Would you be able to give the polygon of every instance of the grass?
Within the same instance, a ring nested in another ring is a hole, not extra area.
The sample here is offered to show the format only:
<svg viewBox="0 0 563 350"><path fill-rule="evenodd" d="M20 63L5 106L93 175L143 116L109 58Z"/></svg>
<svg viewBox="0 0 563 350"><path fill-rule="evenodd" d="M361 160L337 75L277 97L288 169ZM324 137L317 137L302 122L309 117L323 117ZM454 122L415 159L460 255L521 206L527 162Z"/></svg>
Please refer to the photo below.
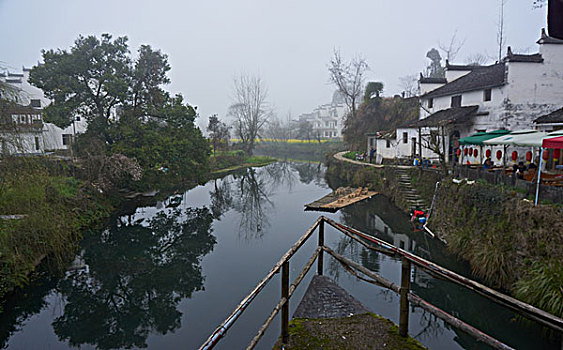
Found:
<svg viewBox="0 0 563 350"><path fill-rule="evenodd" d="M81 191L82 182L74 178L62 176L51 176L40 163L29 159L4 160L0 165L0 215L26 215L22 219L12 220L0 220L0 298L14 289L28 283L31 274L45 256L54 267L59 267L73 254L80 235L80 229L109 214L109 207L96 199L95 194L86 194Z"/></svg>
<svg viewBox="0 0 563 350"><path fill-rule="evenodd" d="M348 151L342 156L344 157L352 160L356 160L356 156L362 152L356 151Z"/></svg>
<svg viewBox="0 0 563 350"><path fill-rule="evenodd" d="M558 317L563 317L563 263L559 259L543 260L534 262L524 276L514 284L514 293L517 298L534 305Z"/></svg>
<svg viewBox="0 0 563 350"><path fill-rule="evenodd" d="M425 349L419 342L410 337L404 338L399 336L398 327L393 322L375 314L369 313L347 317L330 319L293 319L290 323L289 331L290 335L289 342L283 349L297 349L301 350L316 349L400 349L414 350ZM274 349L282 349L280 341L274 345Z"/></svg>

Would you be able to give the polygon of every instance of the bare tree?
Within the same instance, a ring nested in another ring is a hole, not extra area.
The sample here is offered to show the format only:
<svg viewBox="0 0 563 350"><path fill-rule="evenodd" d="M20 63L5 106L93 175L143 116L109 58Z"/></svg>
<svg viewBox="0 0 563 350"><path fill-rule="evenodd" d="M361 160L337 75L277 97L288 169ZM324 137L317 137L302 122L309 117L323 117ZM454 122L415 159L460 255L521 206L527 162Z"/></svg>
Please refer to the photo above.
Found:
<svg viewBox="0 0 563 350"><path fill-rule="evenodd" d="M267 91L260 77L252 76L242 75L234 79L234 103L230 106L228 114L235 119L233 128L236 135L241 141L244 149L247 155L252 155L255 145L256 138L260 138L260 133L268 121L272 114L267 101Z"/></svg>
<svg viewBox="0 0 563 350"><path fill-rule="evenodd" d="M466 39L458 40L457 35L457 28L452 35L451 39L450 39L449 43L445 43L439 42L438 45L443 54L445 59L451 62L454 60L465 43Z"/></svg>
<svg viewBox="0 0 563 350"><path fill-rule="evenodd" d="M404 93L404 97L412 97L417 95L418 93L418 76L415 74L410 74L412 75L407 75L399 78L400 83L399 87L400 86Z"/></svg>
<svg viewBox="0 0 563 350"><path fill-rule="evenodd" d="M498 61L500 62L502 58L502 54L506 41L506 36L504 32L504 7L507 1L508 0L498 0L500 1L499 8L499 20L497 28L497 33L498 55Z"/></svg>
<svg viewBox="0 0 563 350"><path fill-rule="evenodd" d="M437 155L443 172L446 176L448 174L447 159L447 155L444 125L436 128L429 128L427 134L421 134L421 143L422 147L429 150Z"/></svg>
<svg viewBox="0 0 563 350"><path fill-rule="evenodd" d="M490 57L488 55L481 53L474 53L467 56L466 61L465 59L466 64L474 66L481 66L486 64L490 61Z"/></svg>
<svg viewBox="0 0 563 350"><path fill-rule="evenodd" d="M343 96L353 119L356 114L356 106L358 99L360 99L362 95L364 86L365 74L369 67L365 59L358 55L349 62L344 61L340 53L340 51L335 49L328 68L330 76L330 82L336 86L338 90Z"/></svg>

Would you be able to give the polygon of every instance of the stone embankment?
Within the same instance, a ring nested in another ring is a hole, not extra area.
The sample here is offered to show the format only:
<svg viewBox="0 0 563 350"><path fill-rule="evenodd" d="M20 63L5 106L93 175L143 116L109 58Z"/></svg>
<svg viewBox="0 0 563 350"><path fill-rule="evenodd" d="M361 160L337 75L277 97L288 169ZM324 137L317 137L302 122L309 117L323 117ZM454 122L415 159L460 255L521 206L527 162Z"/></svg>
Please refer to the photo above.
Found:
<svg viewBox="0 0 563 350"><path fill-rule="evenodd" d="M412 167L384 166L355 161L337 155L328 160L328 171L329 183L339 181L339 187L350 181L354 186L368 186L389 197L399 208L407 211L414 205L432 203L434 193L436 196L428 226L434 233L448 242L447 250L470 263L473 275L485 281L489 286L510 292L515 297L559 317L563 317L563 295L560 290L563 279L563 222L561 218L563 211L560 205L533 205L533 200L523 198L516 188L501 184L492 184L483 179L453 182L451 177L443 177L441 173ZM441 184L436 191L436 184L439 180Z"/></svg>

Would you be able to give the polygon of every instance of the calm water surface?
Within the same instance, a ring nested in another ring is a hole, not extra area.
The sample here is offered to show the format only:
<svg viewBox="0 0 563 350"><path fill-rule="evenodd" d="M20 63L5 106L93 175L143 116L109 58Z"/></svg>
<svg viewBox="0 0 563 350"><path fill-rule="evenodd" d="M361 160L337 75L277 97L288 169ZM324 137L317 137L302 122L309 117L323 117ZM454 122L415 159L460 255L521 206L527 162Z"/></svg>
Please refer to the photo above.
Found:
<svg viewBox="0 0 563 350"><path fill-rule="evenodd" d="M324 174L324 168L318 163L279 162L263 168L249 169L213 181L149 206L139 207L115 220L102 231L86 234L72 268L60 277L44 277L9 302L0 318L0 338L3 346L11 349L126 348L175 349L197 349L279 259L318 217L320 213L303 211L304 205L330 192ZM415 268L412 275L414 291L425 299L514 347L522 349L559 348L544 338L537 326L521 322L511 313L461 288L436 279ZM345 209L339 213L326 216L369 233L465 275L469 276L467 267L446 254L442 245L412 229L408 217L396 208L385 197L379 196ZM415 307L411 315L409 333L431 349L476 349L486 348L422 310ZM393 293L361 281L350 275L331 259L326 259L325 272L370 309L398 323L398 297ZM219 344L218 349L242 349L248 344L279 298L279 276L276 276ZM395 282L399 282L400 262L368 250L327 226L326 240L332 248ZM291 260L292 279L298 274L315 247L316 236ZM279 324L275 321L257 348L270 349L278 336ZM294 310L314 272L312 270L294 295L290 313Z"/></svg>

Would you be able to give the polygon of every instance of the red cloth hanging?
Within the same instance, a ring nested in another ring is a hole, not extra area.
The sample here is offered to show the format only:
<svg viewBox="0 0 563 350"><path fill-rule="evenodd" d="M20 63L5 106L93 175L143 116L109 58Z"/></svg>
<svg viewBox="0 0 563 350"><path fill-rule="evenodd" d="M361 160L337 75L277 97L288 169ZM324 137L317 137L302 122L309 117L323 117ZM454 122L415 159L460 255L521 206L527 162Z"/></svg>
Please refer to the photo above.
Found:
<svg viewBox="0 0 563 350"><path fill-rule="evenodd" d="M526 154L526 161L530 162L532 158L532 152L530 151L529 150Z"/></svg>
<svg viewBox="0 0 563 350"><path fill-rule="evenodd" d="M500 150L499 149L496 153L497 160L500 160L502 157L502 151Z"/></svg>
<svg viewBox="0 0 563 350"><path fill-rule="evenodd" d="M518 157L518 153L517 151L513 151L512 153L512 157L511 157L513 161L516 161Z"/></svg>
<svg viewBox="0 0 563 350"><path fill-rule="evenodd" d="M544 149L542 158L543 158L544 161L547 161L549 157L549 149Z"/></svg>

